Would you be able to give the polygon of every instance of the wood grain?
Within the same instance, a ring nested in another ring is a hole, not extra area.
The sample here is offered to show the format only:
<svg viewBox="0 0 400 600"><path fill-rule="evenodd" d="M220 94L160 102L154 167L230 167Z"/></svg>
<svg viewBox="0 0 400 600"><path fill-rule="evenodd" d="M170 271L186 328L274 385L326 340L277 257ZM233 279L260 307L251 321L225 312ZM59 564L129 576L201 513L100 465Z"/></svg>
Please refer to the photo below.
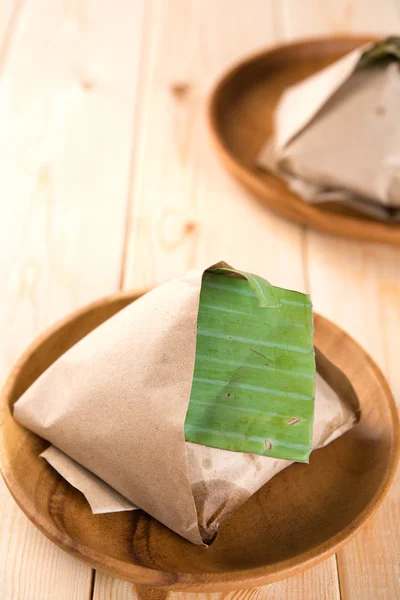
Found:
<svg viewBox="0 0 400 600"><path fill-rule="evenodd" d="M0 239L0 280L2 288L2 308L0 316L0 338L8 342L0 345L0 376L2 380L28 342L56 318L95 297L118 288L123 242L128 182L132 145L133 121L140 34L141 2L122 3L117 13L112 2L90 2L41 0L27 1L11 14L12 2L0 2L0 35L7 35L7 51L3 54L0 84L0 193L1 200ZM0 598L7 600L87 600L91 597L92 570L68 556L43 537L25 518L1 483L0 488ZM4 27L13 15L11 28Z"/></svg>
<svg viewBox="0 0 400 600"><path fill-rule="evenodd" d="M96 574L94 597L98 600L281 600L285 598L300 598L310 600L340 600L338 581L336 574L336 557L331 557L322 563L299 575L274 584L248 590L232 592L199 593L187 592L165 592L148 588L142 588L115 578L109 577L101 573Z"/></svg>
<svg viewBox="0 0 400 600"><path fill-rule="evenodd" d="M367 348L387 374L395 393L400 391L400 379L397 361L400 330L400 252L396 249L340 240L314 233L308 233L307 248L310 288L314 306L325 315L339 323ZM338 559L341 593L343 600L395 599L400 597L400 535L398 523L400 506L400 486L398 478L387 499L375 518L352 542L339 552ZM400 5L396 1L364 3L360 0L327 2L309 1L302 7L294 0L284 0L285 11L283 15L282 30L286 38L307 34L316 29L329 33L340 31L397 32L400 26Z"/></svg>

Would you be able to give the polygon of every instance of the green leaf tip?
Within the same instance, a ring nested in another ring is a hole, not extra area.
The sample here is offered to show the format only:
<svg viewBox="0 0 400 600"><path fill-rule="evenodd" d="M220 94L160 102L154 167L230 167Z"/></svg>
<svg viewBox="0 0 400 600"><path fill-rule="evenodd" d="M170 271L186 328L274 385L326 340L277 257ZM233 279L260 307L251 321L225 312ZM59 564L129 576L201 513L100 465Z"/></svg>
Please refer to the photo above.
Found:
<svg viewBox="0 0 400 600"><path fill-rule="evenodd" d="M369 49L364 52L358 64L358 68L363 68L383 59L400 61L400 36L390 36L373 44Z"/></svg>
<svg viewBox="0 0 400 600"><path fill-rule="evenodd" d="M217 274L234 275L238 275L247 280L255 295L258 300L258 306L261 307L277 308L280 306L280 302L274 287L269 282L262 278L253 274L244 271L234 270L236 269L222 267L211 271Z"/></svg>
<svg viewBox="0 0 400 600"><path fill-rule="evenodd" d="M261 277L226 267L219 267L203 274L198 316L195 366L190 400L185 422L185 440L227 450L258 454L302 462L307 462L310 454L314 411L315 361L313 345L313 327L312 308L309 296L273 286Z"/></svg>

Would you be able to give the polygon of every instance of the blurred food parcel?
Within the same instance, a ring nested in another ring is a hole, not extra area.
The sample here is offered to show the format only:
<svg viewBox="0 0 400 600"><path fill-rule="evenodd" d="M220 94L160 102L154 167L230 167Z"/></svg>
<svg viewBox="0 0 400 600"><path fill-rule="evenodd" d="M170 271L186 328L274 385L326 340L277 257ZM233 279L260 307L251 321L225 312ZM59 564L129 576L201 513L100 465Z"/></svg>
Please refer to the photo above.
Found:
<svg viewBox="0 0 400 600"><path fill-rule="evenodd" d="M398 116L400 101L400 37L389 37L377 43L360 47L331 65L286 90L278 103L274 117L274 135L266 143L258 159L259 166L276 173L286 181L289 187L309 203L318 204L338 202L372 218L387 221L400 221L400 122Z"/></svg>

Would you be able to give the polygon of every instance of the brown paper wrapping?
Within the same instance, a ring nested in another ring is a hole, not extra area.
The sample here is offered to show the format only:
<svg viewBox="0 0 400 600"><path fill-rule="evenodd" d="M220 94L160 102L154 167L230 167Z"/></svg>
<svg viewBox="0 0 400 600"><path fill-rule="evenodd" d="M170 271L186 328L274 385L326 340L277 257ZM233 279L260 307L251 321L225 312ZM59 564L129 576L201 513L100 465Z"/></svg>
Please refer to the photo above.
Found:
<svg viewBox="0 0 400 600"><path fill-rule="evenodd" d="M267 142L258 159L259 165L275 172L287 181L289 187L310 203L324 203L337 202L348 206L371 217L384 220L400 220L400 129L398 125L398 108L400 104L400 62L378 63L356 70L361 58L370 45L366 45L354 51L335 63L285 91L278 104L274 120L274 138Z"/></svg>
<svg viewBox="0 0 400 600"><path fill-rule="evenodd" d="M275 474L290 464L286 461L210 448L184 441L184 422L190 397L195 356L196 324L203 269L196 269L159 286L115 315L80 341L49 367L15 404L14 416L23 425L54 444L65 456L51 448L43 455L73 485L91 497L91 504L100 512L125 499L144 510L176 532L196 544L203 545L213 537L221 521ZM314 426L313 447L324 445L351 427L355 419L352 409L344 404L322 379L318 378ZM119 495L108 499L100 495L108 489L97 484L105 482ZM88 482L90 474L78 467L83 467L97 477Z"/></svg>
<svg viewBox="0 0 400 600"><path fill-rule="evenodd" d="M188 462L188 475L197 510L199 527L204 539L208 539L217 532L219 524L245 500L271 479L276 474L291 464L289 461L242 453L236 453L190 443L186 443ZM49 446L41 455L71 484L84 494L94 514L116 512L136 509L135 505L124 498L104 482L53 446ZM337 395L317 373L315 408L315 425L313 433L313 447L317 448L325 446L351 428L355 420L354 411L341 401Z"/></svg>

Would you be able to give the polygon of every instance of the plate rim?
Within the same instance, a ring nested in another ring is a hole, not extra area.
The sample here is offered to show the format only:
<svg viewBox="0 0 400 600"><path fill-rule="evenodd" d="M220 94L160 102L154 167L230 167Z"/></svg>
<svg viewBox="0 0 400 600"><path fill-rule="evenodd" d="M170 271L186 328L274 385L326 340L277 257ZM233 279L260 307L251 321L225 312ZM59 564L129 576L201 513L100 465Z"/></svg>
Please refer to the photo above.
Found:
<svg viewBox="0 0 400 600"><path fill-rule="evenodd" d="M43 534L60 548L92 567L116 577L141 585L177 591L200 591L205 592L228 591L253 588L275 582L297 574L319 563L335 553L356 535L362 525L374 515L386 496L395 477L400 456L400 433L399 416L393 395L381 370L360 344L329 319L315 313L315 320L335 327L363 356L375 374L387 400L391 415L392 433L392 443L386 473L375 494L369 503L348 526L316 547L290 558L268 565L234 571L227 571L216 573L195 573L162 571L123 561L93 549L84 544L73 539L69 534L60 532L50 519L43 518L37 512L31 499L24 494L13 475L4 450L3 431L6 413L10 413L8 399L21 370L29 359L44 341L78 317L95 309L99 306L125 300L134 300L147 291L140 292L124 291L105 296L70 313L48 328L27 347L12 369L0 393L0 471L7 487L16 503L28 518Z"/></svg>
<svg viewBox="0 0 400 600"><path fill-rule="evenodd" d="M360 45L380 39L376 34L372 34L321 36L312 36L269 46L262 50L251 54L237 61L222 73L214 85L208 97L206 109L207 126L212 143L221 162L230 175L255 196L261 202L280 217L315 230L348 239L386 243L400 245L400 224L390 224L375 220L368 220L321 209L314 205L308 204L288 188L280 178L271 174L272 186L268 186L252 170L245 166L229 148L226 144L219 125L218 110L219 102L225 90L225 86L243 70L260 60L290 49L294 50L309 46L319 46L330 43L355 42ZM275 197L281 192L285 194L285 201L277 198L271 198L271 192L275 191ZM273 189L273 184L277 188L277 192Z"/></svg>

